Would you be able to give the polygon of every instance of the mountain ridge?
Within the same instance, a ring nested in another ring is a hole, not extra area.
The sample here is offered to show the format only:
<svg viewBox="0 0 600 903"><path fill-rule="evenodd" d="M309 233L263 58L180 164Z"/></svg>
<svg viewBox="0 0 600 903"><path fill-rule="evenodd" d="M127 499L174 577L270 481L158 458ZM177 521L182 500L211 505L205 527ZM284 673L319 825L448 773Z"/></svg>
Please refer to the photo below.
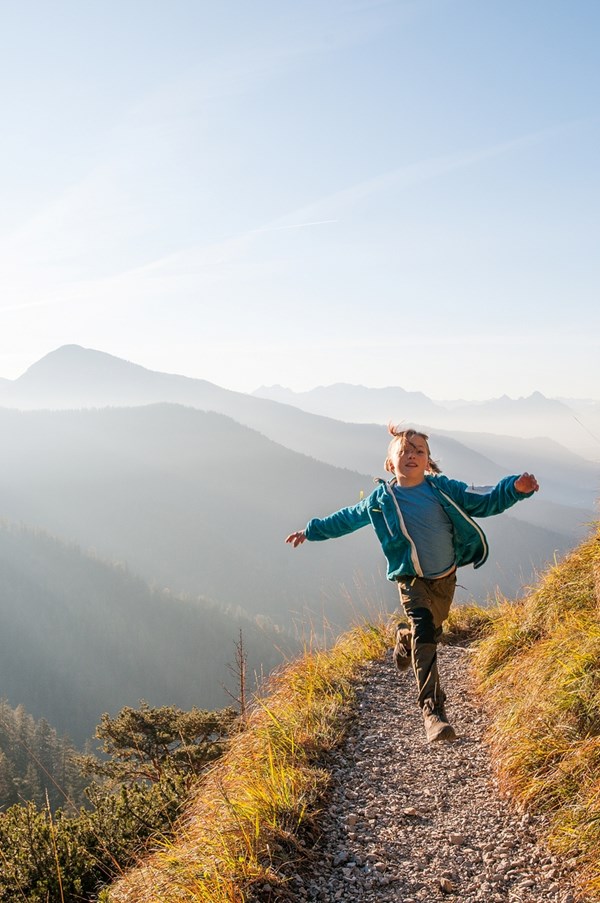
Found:
<svg viewBox="0 0 600 903"><path fill-rule="evenodd" d="M43 397L22 396L26 409L36 408L69 409L81 407L118 407L165 402L185 405L226 415L288 448L338 467L344 466L362 473L380 472L388 436L375 424L351 423L328 416L308 413L290 405L224 389L206 381L151 370L102 352L71 345L57 349L33 365L23 376L36 374L36 380L43 372ZM443 439L442 450L446 457L444 468L467 482L490 481L490 466L460 441L460 430L451 422L451 429L439 427ZM597 464L565 450L561 466L573 472L585 471L587 484L599 470ZM48 369L59 374L71 393L69 399L62 397L55 385L47 383ZM85 371L99 372L98 362L105 382L86 387ZM434 426L420 419L413 424L430 431ZM123 379L123 374L136 376L133 382ZM469 462L464 473L459 461ZM500 471L496 465L491 474L500 476ZM516 437L514 442L522 444L522 439ZM79 363L73 370L73 359ZM480 429L469 433L485 433Z"/></svg>
<svg viewBox="0 0 600 903"><path fill-rule="evenodd" d="M313 544L309 550L291 551L283 537L309 520L358 501L373 486L371 476L325 463L291 450L221 414L163 403L132 408L18 412L0 409L0 429L6 438L0 447L0 503L5 516L40 528L111 560L126 561L133 571L159 586L216 599L285 624L309 611L341 627L350 622L354 610L365 609L364 591L387 606L398 604L393 585L384 579L383 562L371 530L361 530L339 542ZM500 585L505 592L518 592L521 571L526 575L553 555L555 549L567 550L581 532L555 524L530 525L508 515L485 521L494 555L487 569L465 573L463 580L470 592L485 596ZM473 454L472 459L493 478L502 473L492 462ZM373 588L369 575L381 573L381 584Z"/></svg>
<svg viewBox="0 0 600 903"><path fill-rule="evenodd" d="M421 393L408 393L400 387L387 387L375 389L347 384L336 384L296 393L279 385L272 392L267 386L259 389L252 394L265 399L274 398L280 402L294 405L307 412L336 418L355 423L388 423L392 409L398 411L397 420L415 420L434 429L452 430L455 434L459 432L486 432L503 435L553 438L558 434L568 447L596 461L600 458L600 402L588 403L548 398L537 390L528 395L513 399L506 395L481 401L434 401ZM587 427L581 418L588 420L591 425ZM420 396L427 400L424 405L421 401Z"/></svg>

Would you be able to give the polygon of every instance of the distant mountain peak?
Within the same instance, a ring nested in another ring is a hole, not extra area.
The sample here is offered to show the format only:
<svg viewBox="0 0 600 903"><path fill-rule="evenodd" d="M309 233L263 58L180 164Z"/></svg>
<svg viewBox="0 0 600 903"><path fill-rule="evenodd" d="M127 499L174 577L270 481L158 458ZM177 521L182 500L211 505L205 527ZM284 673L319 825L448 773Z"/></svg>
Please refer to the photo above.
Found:
<svg viewBox="0 0 600 903"><path fill-rule="evenodd" d="M141 366L102 351L91 349L75 344L66 344L48 353L28 368L18 381L33 377L37 378L41 374L54 374L58 375L68 373L72 377L74 368L85 368L86 372L117 369L121 371L132 368L144 370Z"/></svg>
<svg viewBox="0 0 600 903"><path fill-rule="evenodd" d="M48 408L53 409L117 406L131 406L161 402L191 403L201 407L214 406L214 393L227 392L205 380L157 371L105 352L75 344L66 344L55 349L30 366L19 378L7 384L0 384L0 405L28 409Z"/></svg>

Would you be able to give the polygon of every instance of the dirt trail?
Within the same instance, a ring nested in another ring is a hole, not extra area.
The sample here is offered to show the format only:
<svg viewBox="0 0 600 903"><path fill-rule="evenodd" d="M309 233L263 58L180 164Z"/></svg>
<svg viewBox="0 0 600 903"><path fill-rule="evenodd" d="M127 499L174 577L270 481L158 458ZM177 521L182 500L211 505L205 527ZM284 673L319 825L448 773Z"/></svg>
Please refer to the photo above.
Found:
<svg viewBox="0 0 600 903"><path fill-rule="evenodd" d="M487 721L469 691L469 650L445 645L439 649L440 672L448 695L447 712L460 738L455 743L426 744L412 673L397 675L389 657L367 666L357 695L358 714L345 744L333 757L334 788L311 872L291 872L288 887L294 899L327 903L339 900L384 903L409 903L456 900L495 903L569 903L575 899L569 876L572 864L551 856L539 841L543 827L542 821L519 813L498 794L485 744L481 742Z"/></svg>

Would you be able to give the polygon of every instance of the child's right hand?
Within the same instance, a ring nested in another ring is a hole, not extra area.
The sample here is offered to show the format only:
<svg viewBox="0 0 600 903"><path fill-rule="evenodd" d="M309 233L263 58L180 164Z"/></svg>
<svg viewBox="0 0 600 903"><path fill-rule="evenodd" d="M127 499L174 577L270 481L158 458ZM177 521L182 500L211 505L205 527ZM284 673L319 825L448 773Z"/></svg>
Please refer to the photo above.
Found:
<svg viewBox="0 0 600 903"><path fill-rule="evenodd" d="M291 534L286 538L285 542L293 545L294 549L295 548L305 542L306 538L306 533L302 530L303 531L298 531Z"/></svg>
<svg viewBox="0 0 600 903"><path fill-rule="evenodd" d="M537 492L539 489L539 485L534 475L527 472L518 477L514 484L514 488L519 492L523 494L527 494L531 492Z"/></svg>

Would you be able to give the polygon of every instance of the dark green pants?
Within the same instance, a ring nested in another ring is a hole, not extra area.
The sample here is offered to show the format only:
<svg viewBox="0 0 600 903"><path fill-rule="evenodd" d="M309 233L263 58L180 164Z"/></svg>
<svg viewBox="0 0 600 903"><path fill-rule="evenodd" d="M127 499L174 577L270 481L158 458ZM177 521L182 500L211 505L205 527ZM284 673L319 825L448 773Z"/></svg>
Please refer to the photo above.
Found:
<svg viewBox="0 0 600 903"><path fill-rule="evenodd" d="M443 621L448 617L456 586L456 571L446 577L431 579L416 577L399 578L398 582L401 602L411 626L412 640L412 663L417 683L419 704L422 709L426 699L432 699L435 704L443 704L445 696L440 683L437 665L437 644L441 638Z"/></svg>

